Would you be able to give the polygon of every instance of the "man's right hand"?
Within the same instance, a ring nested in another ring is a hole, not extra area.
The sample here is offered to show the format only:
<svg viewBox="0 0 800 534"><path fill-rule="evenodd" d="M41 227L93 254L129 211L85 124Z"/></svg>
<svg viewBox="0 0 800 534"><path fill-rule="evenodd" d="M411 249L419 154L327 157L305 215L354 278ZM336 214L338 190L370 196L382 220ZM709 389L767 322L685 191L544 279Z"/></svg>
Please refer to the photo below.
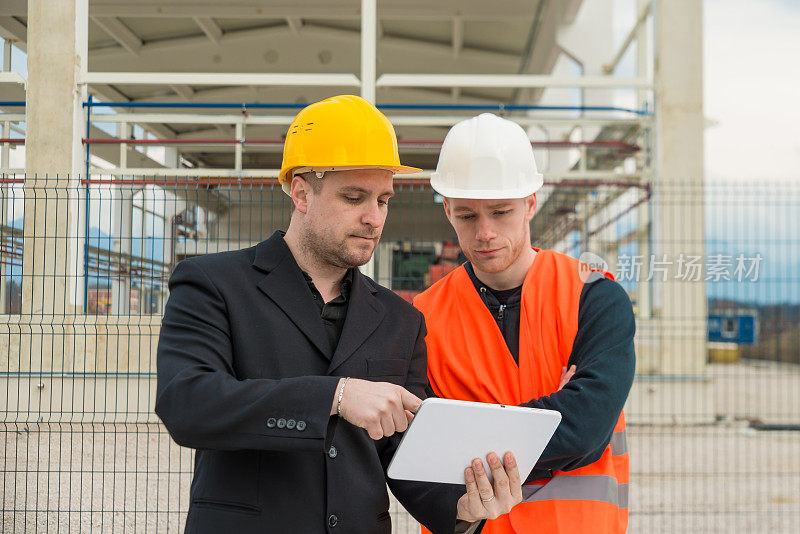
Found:
<svg viewBox="0 0 800 534"><path fill-rule="evenodd" d="M352 424L366 430L372 439L377 440L395 433L405 431L422 401L403 387L385 382L374 382L350 377L345 385L339 410L339 415ZM341 378L337 387L332 406L331 415L336 415L339 392L345 379Z"/></svg>

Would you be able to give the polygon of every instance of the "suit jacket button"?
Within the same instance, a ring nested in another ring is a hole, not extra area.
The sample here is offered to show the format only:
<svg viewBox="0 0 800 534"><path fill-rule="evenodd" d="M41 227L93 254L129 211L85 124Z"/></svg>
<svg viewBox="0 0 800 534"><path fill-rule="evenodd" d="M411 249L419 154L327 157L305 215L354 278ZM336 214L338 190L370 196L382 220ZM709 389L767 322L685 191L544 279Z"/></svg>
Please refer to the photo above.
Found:
<svg viewBox="0 0 800 534"><path fill-rule="evenodd" d="M299 431L304 431L306 428L306 422L302 420L296 422L296 430Z"/></svg>
<svg viewBox="0 0 800 534"><path fill-rule="evenodd" d="M331 458L335 458L338 454L338 452L335 446L332 446L329 448L328 455Z"/></svg>
<svg viewBox="0 0 800 534"><path fill-rule="evenodd" d="M294 429L296 425L296 421L293 419L289 419L286 424L286 428L290 430Z"/></svg>
<svg viewBox="0 0 800 534"><path fill-rule="evenodd" d="M331 514L328 519L328 525L331 527L335 527L338 523L339 520L337 516L333 514Z"/></svg>
<svg viewBox="0 0 800 534"><path fill-rule="evenodd" d="M276 425L276 419L273 417L272 417L267 420L266 424L268 428L274 428Z"/></svg>
<svg viewBox="0 0 800 534"><path fill-rule="evenodd" d="M285 428L287 423L285 419L284 418L280 418L277 422L277 426L280 430L281 429Z"/></svg>

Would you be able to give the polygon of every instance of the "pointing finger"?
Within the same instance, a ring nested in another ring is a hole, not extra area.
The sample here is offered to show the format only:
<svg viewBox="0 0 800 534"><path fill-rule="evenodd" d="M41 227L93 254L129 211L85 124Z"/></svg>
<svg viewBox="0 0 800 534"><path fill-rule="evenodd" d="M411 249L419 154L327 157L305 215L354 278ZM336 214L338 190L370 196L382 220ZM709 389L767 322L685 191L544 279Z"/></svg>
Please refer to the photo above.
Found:
<svg viewBox="0 0 800 534"><path fill-rule="evenodd" d="M404 388L401 388L401 397L403 408L412 412L412 413L416 413L420 406L422 402L422 400Z"/></svg>

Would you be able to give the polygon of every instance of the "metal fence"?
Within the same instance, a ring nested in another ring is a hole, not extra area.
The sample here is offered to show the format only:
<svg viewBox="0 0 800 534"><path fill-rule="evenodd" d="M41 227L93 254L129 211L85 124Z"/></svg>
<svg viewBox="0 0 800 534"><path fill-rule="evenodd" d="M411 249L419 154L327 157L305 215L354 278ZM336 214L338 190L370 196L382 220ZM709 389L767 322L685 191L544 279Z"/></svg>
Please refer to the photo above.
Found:
<svg viewBox="0 0 800 534"><path fill-rule="evenodd" d="M176 532L183 529L192 470L192 451L175 446L154 414L155 352L171 268L183 258L251 246L288 224L290 204L273 179L82 178L61 177L6 177L0 180L0 456L2 463L2 532ZM538 196L538 212L531 225L534 245L559 250L603 266L627 289L637 313L637 378L627 407L632 471L630 506L630 532L794 532L800 517L800 184L727 182L639 185L626 181L548 183ZM377 281L409 299L464 261L454 233L443 215L441 200L422 180L398 180L387 223L370 272ZM393 514L395 532L416 532L417 525L395 504Z"/></svg>

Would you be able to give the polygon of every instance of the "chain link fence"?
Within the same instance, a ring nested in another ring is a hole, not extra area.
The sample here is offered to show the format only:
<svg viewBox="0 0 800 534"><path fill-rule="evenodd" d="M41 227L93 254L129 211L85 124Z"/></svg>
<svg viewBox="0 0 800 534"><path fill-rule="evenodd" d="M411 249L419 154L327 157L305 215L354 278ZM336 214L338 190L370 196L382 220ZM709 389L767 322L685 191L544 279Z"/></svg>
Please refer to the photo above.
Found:
<svg viewBox="0 0 800 534"><path fill-rule="evenodd" d="M252 246L288 224L291 205L273 179L79 178L60 176L0 178L0 396L3 532L177 532L183 530L193 465L193 451L176 446L154 414L155 352L171 268L183 258ZM531 225L534 246L557 249L612 271L629 294L637 313L637 378L627 407L631 461L630 532L793 532L800 520L800 187L797 183L730 182L641 185L635 183L575 181L547 184L538 195L538 212ZM398 180L381 242L368 269L376 280L409 300L465 260L442 210L441 201L422 180ZM394 532L417 532L418 525L393 503Z"/></svg>

